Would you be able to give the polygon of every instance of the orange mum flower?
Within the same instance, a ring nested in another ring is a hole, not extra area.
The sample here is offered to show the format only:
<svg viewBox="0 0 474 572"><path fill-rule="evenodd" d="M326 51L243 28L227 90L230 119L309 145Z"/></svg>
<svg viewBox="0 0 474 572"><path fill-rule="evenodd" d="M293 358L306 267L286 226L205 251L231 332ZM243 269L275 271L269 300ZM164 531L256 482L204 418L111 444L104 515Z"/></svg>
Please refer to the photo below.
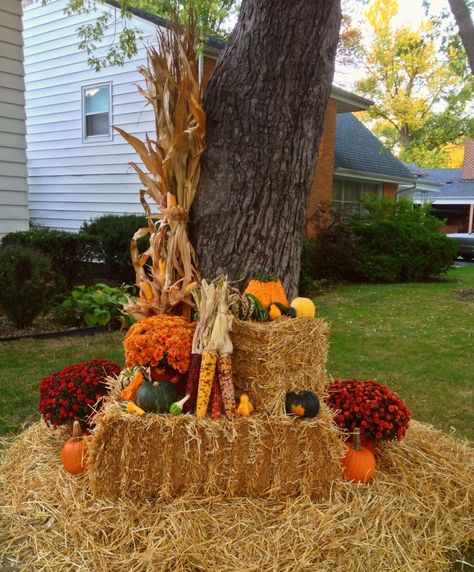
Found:
<svg viewBox="0 0 474 572"><path fill-rule="evenodd" d="M125 358L127 367L137 365L160 367L170 367L183 374L188 371L195 326L195 322L191 323L185 318L180 316L158 315L147 318L132 325L124 339Z"/></svg>

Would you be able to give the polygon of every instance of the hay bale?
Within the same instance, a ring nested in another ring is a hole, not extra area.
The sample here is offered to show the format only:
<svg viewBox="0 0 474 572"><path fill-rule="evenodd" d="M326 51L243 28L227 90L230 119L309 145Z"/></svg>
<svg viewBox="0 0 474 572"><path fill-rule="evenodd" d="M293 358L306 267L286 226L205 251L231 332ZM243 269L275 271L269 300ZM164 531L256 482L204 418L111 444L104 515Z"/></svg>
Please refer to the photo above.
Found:
<svg viewBox="0 0 474 572"><path fill-rule="evenodd" d="M65 437L38 422L7 445L0 461L0 533L0 568L22 572L104 572L156 571L167 572L212 571L345 572L377 571L416 572L444 572L451 569L450 561L462 557L462 545L474 539L474 451L467 443L420 423L412 422L405 440L380 449L378 474L368 486L340 481L330 498L322 502L312 502L304 496L286 500L239 498L232 499L179 497L172 500L147 502L122 499L112 502L92 498L87 475L71 476L60 467L59 453Z"/></svg>
<svg viewBox="0 0 474 572"><path fill-rule="evenodd" d="M90 442L90 478L92 491L97 498L113 498L123 497L136 499L157 498L169 499L185 494L200 496L288 498L304 494L311 498L323 498L328 495L332 482L341 475L340 459L343 454L343 446L328 410L325 406L316 419L307 420L257 415L232 421L223 420L199 419L190 415L174 416L150 414L140 417L122 413L116 405L111 404L105 412L97 417L97 427Z"/></svg>
<svg viewBox="0 0 474 572"><path fill-rule="evenodd" d="M231 336L234 347L233 363L235 384L238 389L249 394L252 402L259 411L264 411L271 415L285 415L284 408L286 392L305 390L314 391L321 397L328 383L326 368L329 330L328 324L322 319L301 318L295 319L282 318L272 322L258 323L235 320L232 329Z"/></svg>

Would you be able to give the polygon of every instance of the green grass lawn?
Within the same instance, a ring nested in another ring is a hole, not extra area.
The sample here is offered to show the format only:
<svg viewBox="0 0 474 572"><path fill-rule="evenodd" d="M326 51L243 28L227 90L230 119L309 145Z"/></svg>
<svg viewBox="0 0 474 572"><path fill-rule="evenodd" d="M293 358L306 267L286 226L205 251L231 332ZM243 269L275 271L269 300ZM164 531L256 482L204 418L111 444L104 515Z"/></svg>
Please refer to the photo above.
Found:
<svg viewBox="0 0 474 572"><path fill-rule="evenodd" d="M474 290L474 266L452 269L445 279L431 283L383 285L348 285L332 290L317 299L320 316L326 318L331 326L331 340L328 369L333 377L341 379L375 379L387 385L401 396L412 410L415 418L447 431L453 428L460 434L474 440L474 298L461 299L455 294L460 290Z"/></svg>
<svg viewBox="0 0 474 572"><path fill-rule="evenodd" d="M399 393L413 411L416 418L448 431L453 427L461 435L474 439L474 368L473 364L474 332L474 299L457 299L456 291L474 289L474 267L452 269L445 280L428 284L358 285L342 286L329 291L317 299L319 314L331 323L331 341L328 368L331 375L336 378L377 379ZM42 377L67 365L95 357L110 359L122 365L123 357L121 342L124 333L115 333L83 338L65 338L54 340L29 340L0 343L0 434L18 432L24 423L37 419L38 385Z"/></svg>

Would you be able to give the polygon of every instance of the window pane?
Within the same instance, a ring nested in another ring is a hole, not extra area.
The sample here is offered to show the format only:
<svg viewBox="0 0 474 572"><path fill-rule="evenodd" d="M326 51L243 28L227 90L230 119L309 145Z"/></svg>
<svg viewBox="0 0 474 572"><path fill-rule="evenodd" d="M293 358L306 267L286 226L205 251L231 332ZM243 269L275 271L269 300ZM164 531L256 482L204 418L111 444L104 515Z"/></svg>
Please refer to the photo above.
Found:
<svg viewBox="0 0 474 572"><path fill-rule="evenodd" d="M102 135L109 135L109 113L101 113L93 115L86 116L86 137Z"/></svg>
<svg viewBox="0 0 474 572"><path fill-rule="evenodd" d="M378 196L379 186L378 184L366 183L364 183L363 188L363 194L371 194L376 197Z"/></svg>
<svg viewBox="0 0 474 572"><path fill-rule="evenodd" d="M109 97L109 86L101 86L103 87L88 88L84 90L85 106L85 111L86 115L93 113L104 113L109 111L110 98Z"/></svg>
<svg viewBox="0 0 474 572"><path fill-rule="evenodd" d="M344 202L353 202L355 203L359 201L361 194L361 186L359 183L351 182L344 182Z"/></svg>
<svg viewBox="0 0 474 572"><path fill-rule="evenodd" d="M333 201L342 201L342 182L338 180L334 180L333 183Z"/></svg>

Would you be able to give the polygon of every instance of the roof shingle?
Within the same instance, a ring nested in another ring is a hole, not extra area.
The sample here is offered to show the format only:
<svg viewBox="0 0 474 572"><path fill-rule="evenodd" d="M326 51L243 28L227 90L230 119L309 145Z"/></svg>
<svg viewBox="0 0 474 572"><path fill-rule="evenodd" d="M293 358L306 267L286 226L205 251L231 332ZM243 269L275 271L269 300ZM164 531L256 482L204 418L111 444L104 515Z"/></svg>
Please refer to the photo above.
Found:
<svg viewBox="0 0 474 572"><path fill-rule="evenodd" d="M337 115L336 126L335 167L376 174L392 178L401 178L409 181L415 179L414 175L397 159L382 144L352 113L342 113Z"/></svg>

